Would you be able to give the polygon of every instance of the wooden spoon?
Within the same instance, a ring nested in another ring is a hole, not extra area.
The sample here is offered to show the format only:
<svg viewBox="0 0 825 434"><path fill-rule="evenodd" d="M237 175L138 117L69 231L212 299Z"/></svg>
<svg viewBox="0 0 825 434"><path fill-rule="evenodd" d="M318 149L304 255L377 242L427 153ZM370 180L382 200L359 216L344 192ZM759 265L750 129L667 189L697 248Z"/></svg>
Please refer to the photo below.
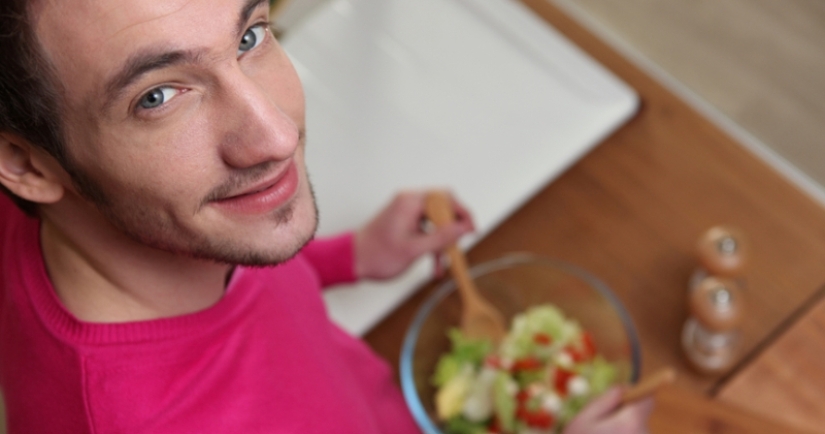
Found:
<svg viewBox="0 0 825 434"><path fill-rule="evenodd" d="M461 320L461 330L468 337L474 339L490 339L494 344L498 344L506 333L504 317L496 308L481 296L469 273L465 256L455 243L444 249L450 260L450 268L456 283L463 305ZM456 220L450 197L447 193L439 191L432 191L427 194L425 207L427 216L436 227L441 227L449 224Z"/></svg>
<svg viewBox="0 0 825 434"><path fill-rule="evenodd" d="M676 374L673 368L668 367L662 369L647 377L624 393L621 400L621 405L629 404L647 397L655 393L661 387L673 383L676 377Z"/></svg>

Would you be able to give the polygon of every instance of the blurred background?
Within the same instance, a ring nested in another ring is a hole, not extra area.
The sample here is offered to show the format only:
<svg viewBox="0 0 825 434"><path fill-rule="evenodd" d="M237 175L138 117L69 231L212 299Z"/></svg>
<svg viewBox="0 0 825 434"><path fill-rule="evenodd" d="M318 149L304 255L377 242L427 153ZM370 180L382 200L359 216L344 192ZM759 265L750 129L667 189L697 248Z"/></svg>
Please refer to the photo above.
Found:
<svg viewBox="0 0 825 434"><path fill-rule="evenodd" d="M723 122L731 121L752 138L751 142L764 147L768 158L792 173L792 177L820 199L825 198L825 94L825 2L818 0L548 0L566 9L621 49L696 97L714 117ZM279 13L277 25L287 32L316 7L329 0L278 0L275 6Z"/></svg>

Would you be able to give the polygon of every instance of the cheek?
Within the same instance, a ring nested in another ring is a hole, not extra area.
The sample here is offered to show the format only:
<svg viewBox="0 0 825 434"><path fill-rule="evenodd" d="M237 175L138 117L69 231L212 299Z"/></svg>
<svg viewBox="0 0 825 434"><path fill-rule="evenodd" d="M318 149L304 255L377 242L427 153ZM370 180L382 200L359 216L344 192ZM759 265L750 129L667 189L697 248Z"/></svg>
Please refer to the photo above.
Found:
<svg viewBox="0 0 825 434"><path fill-rule="evenodd" d="M146 172L142 176L144 185L152 185L154 190L168 192L183 199L189 196L197 196L192 199L199 199L202 191L209 189L219 176L220 160L216 151L218 138L210 126L217 123L202 115L200 118L192 119L170 134L155 142L152 149L134 158L143 162Z"/></svg>
<svg viewBox="0 0 825 434"><path fill-rule="evenodd" d="M302 128L305 124L305 103L302 85L296 75L293 75L294 80L290 84L290 86L284 88L279 96L283 101L284 112L294 120Z"/></svg>
<svg viewBox="0 0 825 434"><path fill-rule="evenodd" d="M176 127L158 135L141 134L139 130L127 131L116 136L129 137L129 140L119 140L114 135L104 138L109 145L99 153L99 168L101 178L121 191L163 202L187 204L201 199L218 177L215 173L216 155L214 148L208 145L217 141L209 126L212 122L204 116L203 118L192 118Z"/></svg>
<svg viewBox="0 0 825 434"><path fill-rule="evenodd" d="M302 85L295 69L283 51L277 48L277 54L249 73L262 89L272 98L273 102L301 128L305 125L305 103Z"/></svg>

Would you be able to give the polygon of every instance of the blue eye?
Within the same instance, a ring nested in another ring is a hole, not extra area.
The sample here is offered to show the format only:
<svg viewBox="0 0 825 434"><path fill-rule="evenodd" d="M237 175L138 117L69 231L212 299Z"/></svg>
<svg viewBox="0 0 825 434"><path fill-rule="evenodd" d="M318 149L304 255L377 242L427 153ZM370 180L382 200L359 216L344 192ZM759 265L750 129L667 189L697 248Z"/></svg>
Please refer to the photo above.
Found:
<svg viewBox="0 0 825 434"><path fill-rule="evenodd" d="M153 89L148 92L140 99L139 104L140 107L146 109L152 109L158 107L176 96L179 91L169 86L165 87L160 87Z"/></svg>
<svg viewBox="0 0 825 434"><path fill-rule="evenodd" d="M237 54L239 56L253 49L262 43L266 35L267 27L262 24L250 27L242 37L240 42Z"/></svg>

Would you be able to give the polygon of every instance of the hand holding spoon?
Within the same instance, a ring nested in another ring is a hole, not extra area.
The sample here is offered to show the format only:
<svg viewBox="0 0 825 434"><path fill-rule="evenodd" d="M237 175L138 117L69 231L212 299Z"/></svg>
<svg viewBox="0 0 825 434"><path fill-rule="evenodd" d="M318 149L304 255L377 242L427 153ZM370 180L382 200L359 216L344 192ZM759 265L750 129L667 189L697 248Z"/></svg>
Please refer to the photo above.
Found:
<svg viewBox="0 0 825 434"><path fill-rule="evenodd" d="M488 338L495 344L499 343L506 333L504 317L496 308L480 295L469 273L465 256L458 248L456 244L451 244L445 251L449 258L451 271L454 277L463 305L461 321L461 330L468 337L473 339ZM455 218L451 200L448 194L438 191L434 191L427 194L425 209L427 216L437 228L452 223Z"/></svg>

